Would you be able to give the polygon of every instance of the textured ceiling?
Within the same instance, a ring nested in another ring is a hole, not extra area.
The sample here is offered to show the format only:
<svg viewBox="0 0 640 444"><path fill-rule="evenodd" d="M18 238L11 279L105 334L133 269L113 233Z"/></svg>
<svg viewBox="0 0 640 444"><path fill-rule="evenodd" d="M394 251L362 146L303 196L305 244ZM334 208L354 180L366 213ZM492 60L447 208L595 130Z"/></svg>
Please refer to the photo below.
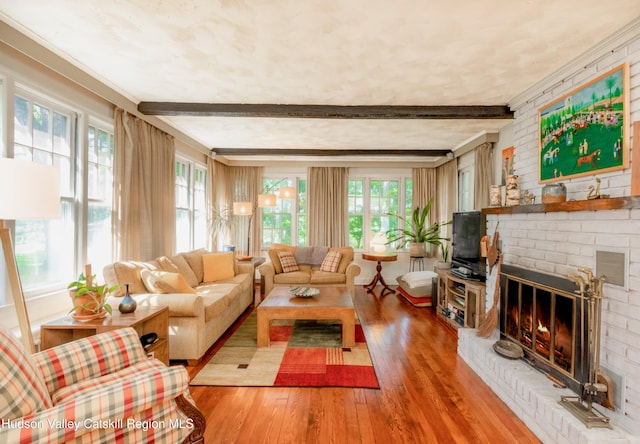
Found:
<svg viewBox="0 0 640 444"><path fill-rule="evenodd" d="M112 0L0 0L0 19L134 101L343 105L502 105L640 15L640 0L457 0L446 2L411 0ZM205 117L162 117L164 121L209 148L398 149L454 149L478 134L496 132L511 121L507 120L366 120Z"/></svg>

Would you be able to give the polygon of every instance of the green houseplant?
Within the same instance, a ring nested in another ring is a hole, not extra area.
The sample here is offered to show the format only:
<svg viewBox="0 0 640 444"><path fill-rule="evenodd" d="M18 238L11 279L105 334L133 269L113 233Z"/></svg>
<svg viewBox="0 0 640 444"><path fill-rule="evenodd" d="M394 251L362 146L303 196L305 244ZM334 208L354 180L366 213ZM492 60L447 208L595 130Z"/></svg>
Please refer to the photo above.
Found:
<svg viewBox="0 0 640 444"><path fill-rule="evenodd" d="M404 227L389 230L385 233L388 239L387 244L398 242L397 248L402 248L409 243L411 256L425 256L425 245L428 244L436 246L441 246L444 241L449 241L449 238L441 237L440 233L443 226L451 224L451 221L443 222L435 222L429 225L428 216L432 206L433 200L431 198L424 208L416 207L413 211L409 220L401 215L390 213L387 215L395 217L404 223Z"/></svg>
<svg viewBox="0 0 640 444"><path fill-rule="evenodd" d="M97 317L106 313L112 314L112 307L106 303L106 298L108 294L116 290L119 286L115 286L108 288L106 284L98 285L94 284L96 275L89 275L88 279L83 272L76 281L71 282L68 286L69 293L73 303L73 306L68 313L73 313L77 316L90 316L94 315Z"/></svg>

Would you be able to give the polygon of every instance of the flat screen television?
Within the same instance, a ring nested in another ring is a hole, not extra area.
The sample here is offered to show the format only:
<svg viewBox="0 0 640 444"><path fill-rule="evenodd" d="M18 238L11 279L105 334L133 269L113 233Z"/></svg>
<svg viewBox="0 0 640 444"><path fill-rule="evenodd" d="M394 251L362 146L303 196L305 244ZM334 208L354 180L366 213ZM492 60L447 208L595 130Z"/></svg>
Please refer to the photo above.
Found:
<svg viewBox="0 0 640 444"><path fill-rule="evenodd" d="M469 212L461 212L453 213L452 222L452 272L457 275L465 278L477 280L485 280L486 276L486 263L485 259L481 254L481 238L485 235L486 227L485 220L480 211L473 211Z"/></svg>

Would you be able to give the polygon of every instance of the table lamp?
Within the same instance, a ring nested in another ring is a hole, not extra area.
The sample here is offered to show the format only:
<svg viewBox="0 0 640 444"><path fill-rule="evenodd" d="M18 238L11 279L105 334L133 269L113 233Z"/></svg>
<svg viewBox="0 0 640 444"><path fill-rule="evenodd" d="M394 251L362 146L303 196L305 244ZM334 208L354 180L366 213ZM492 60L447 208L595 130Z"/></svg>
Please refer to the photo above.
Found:
<svg viewBox="0 0 640 444"><path fill-rule="evenodd" d="M60 190L58 168L23 160L0 158L0 240L2 244L9 282L18 318L22 341L26 349L32 353L35 351L26 305L18 270L9 228L5 227L4 220L43 219L60 218Z"/></svg>

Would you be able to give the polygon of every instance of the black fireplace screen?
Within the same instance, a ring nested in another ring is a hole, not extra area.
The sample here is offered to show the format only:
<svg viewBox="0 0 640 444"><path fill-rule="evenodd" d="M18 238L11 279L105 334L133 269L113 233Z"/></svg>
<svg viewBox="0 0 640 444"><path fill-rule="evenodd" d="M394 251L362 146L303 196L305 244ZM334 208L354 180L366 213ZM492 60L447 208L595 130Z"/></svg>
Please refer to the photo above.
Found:
<svg viewBox="0 0 640 444"><path fill-rule="evenodd" d="M579 315L582 311L582 299L572 290L578 288L569 280L511 266L503 265L501 276L501 336L517 343L524 349L527 358L531 364L552 375L573 389L578 389L586 374L587 363L582 361L581 356L585 355L581 349L587 329L582 323L584 318Z"/></svg>

